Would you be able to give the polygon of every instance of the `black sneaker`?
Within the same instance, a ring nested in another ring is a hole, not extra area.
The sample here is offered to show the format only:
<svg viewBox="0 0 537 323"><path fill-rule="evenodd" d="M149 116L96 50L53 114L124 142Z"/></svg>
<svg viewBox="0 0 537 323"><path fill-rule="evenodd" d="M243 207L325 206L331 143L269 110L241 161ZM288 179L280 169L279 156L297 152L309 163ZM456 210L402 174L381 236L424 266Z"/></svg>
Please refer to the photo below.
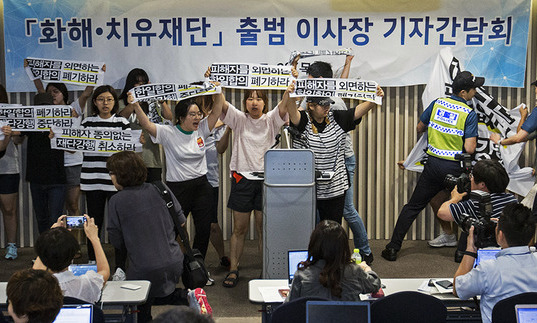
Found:
<svg viewBox="0 0 537 323"><path fill-rule="evenodd" d="M382 257L389 261L395 261L397 258L397 253L398 251L392 248L387 248L383 250L381 254Z"/></svg>
<svg viewBox="0 0 537 323"><path fill-rule="evenodd" d="M363 262L364 261L365 261L367 265L371 266L372 263L374 259L373 253L372 252L368 255L367 255L363 252L360 249L360 254Z"/></svg>

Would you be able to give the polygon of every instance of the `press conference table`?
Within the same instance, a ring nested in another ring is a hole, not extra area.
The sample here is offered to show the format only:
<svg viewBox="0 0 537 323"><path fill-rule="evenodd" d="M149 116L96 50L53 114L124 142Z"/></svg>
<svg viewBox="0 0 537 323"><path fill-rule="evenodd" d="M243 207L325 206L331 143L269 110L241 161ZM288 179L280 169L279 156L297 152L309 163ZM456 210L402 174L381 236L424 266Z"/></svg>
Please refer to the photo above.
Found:
<svg viewBox="0 0 537 323"><path fill-rule="evenodd" d="M433 292L431 295L441 300L448 309L448 322L458 322L456 321L472 322L476 319L476 322L481 322L480 316L476 316L476 313L472 311L463 311L459 308L465 307L476 308L476 303L472 300L462 300L450 293L441 294ZM269 287L277 289L284 289L289 287L287 279L256 279L249 281L249 299L252 303L262 305L263 311L263 322L266 322L272 311L283 302L266 303L259 289L265 287ZM431 278L386 278L381 280L385 296L403 291L417 291L424 281L427 281ZM374 302L376 299L369 298L369 295L361 295L362 300ZM453 278L433 278L433 280L441 280L446 279L452 281ZM456 308L454 311L449 308Z"/></svg>

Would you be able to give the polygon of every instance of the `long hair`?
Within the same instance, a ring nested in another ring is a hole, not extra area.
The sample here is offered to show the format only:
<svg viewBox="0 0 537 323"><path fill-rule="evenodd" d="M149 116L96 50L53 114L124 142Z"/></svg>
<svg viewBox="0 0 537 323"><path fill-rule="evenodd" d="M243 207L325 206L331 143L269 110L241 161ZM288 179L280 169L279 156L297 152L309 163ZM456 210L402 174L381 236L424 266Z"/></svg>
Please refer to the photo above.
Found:
<svg viewBox="0 0 537 323"><path fill-rule="evenodd" d="M328 220L324 220L317 225L310 238L308 249L308 256L307 260L300 263L298 269L302 270L316 263L321 259L325 261L325 265L319 276L319 280L322 286L328 288L333 296L337 297L341 297L342 289L340 284L343 271L346 265L351 264L351 255L348 243L348 236L340 224L334 221Z"/></svg>
<svg viewBox="0 0 537 323"><path fill-rule="evenodd" d="M128 73L123 90L119 96L119 100L123 100L125 106L128 105L127 96L128 91L132 89L133 88L135 84L139 83L146 84L149 82L149 77L145 70L144 70L140 68L134 68Z"/></svg>

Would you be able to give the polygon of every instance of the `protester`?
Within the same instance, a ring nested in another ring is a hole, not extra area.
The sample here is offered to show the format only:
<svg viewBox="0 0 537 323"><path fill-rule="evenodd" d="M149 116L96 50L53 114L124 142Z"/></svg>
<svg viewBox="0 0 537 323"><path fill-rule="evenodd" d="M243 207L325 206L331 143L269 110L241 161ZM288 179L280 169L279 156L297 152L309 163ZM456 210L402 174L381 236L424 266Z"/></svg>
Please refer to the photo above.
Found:
<svg viewBox="0 0 537 323"><path fill-rule="evenodd" d="M348 244L348 236L343 228L336 221L324 220L319 223L311 235L308 250L308 256L307 260L299 263L298 268L294 275L293 281L286 302L302 297L322 297L328 299L346 301L360 301L360 294L377 292L381 286L381 282L377 274L364 262L357 264L351 259L351 254Z"/></svg>
<svg viewBox="0 0 537 323"><path fill-rule="evenodd" d="M58 281L65 296L73 297L89 303L94 304L100 299L101 291L110 275L110 268L98 235L98 228L93 219L85 215L84 230L88 239L92 242L93 247L95 251L97 271L89 270L84 274L76 277L68 268L80 248L79 244L72 234L66 228L66 215L62 215L52 227L50 230L46 231L39 236L34 247L37 256L32 269L46 270L52 272Z"/></svg>
<svg viewBox="0 0 537 323"><path fill-rule="evenodd" d="M475 229L473 225L469 231L466 250L461 262L454 276L453 287L453 294L464 300L480 295L480 306L482 321L486 323L491 322L493 306L500 300L519 294L527 292L535 292L537 288L537 255L534 248L528 246L535 235L536 225L535 217L527 207L517 203L511 203L504 208L496 227L496 240L502 249L497 255L495 259L482 261L473 269L474 261L477 256Z"/></svg>
<svg viewBox="0 0 537 323"><path fill-rule="evenodd" d="M63 304L63 294L56 278L46 271L42 270L26 269L17 272L12 275L7 284L6 293L8 301L8 312L15 323L37 322L42 323L53 323Z"/></svg>

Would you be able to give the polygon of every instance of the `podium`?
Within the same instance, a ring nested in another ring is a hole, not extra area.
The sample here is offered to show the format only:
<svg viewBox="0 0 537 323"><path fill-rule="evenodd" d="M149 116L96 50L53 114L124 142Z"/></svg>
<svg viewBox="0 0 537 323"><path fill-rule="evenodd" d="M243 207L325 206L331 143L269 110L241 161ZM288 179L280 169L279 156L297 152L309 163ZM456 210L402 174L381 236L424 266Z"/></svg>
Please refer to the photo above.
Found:
<svg viewBox="0 0 537 323"><path fill-rule="evenodd" d="M313 151L304 149L275 149L266 151L264 160L263 211L263 279L288 279L287 251L294 249L307 249L311 233L315 227L316 212L315 167Z"/></svg>

